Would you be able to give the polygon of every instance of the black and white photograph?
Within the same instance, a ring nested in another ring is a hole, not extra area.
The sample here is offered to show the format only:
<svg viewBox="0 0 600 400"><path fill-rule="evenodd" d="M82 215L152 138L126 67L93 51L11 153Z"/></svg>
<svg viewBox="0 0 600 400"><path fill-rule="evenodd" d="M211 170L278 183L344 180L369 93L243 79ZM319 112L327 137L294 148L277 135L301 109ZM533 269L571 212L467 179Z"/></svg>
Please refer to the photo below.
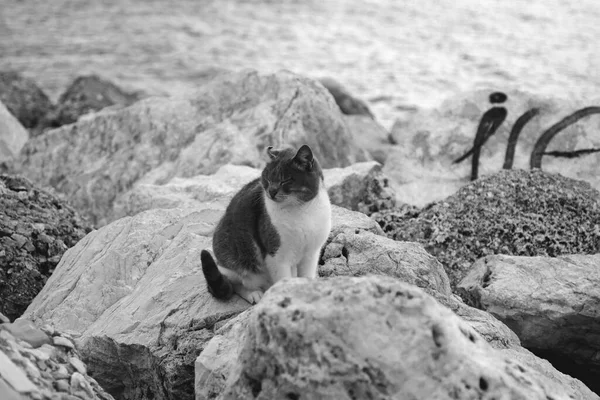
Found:
<svg viewBox="0 0 600 400"><path fill-rule="evenodd" d="M0 0L0 400L600 400L600 0Z"/></svg>

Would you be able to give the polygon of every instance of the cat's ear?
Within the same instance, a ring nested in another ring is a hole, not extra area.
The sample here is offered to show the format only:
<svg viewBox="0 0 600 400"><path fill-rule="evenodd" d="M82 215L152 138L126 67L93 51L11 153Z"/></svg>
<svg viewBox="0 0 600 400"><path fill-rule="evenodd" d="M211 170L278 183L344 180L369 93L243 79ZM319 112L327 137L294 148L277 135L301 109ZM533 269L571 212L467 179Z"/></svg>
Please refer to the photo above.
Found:
<svg viewBox="0 0 600 400"><path fill-rule="evenodd" d="M294 157L294 161L301 169L306 170L311 170L313 165L313 161L314 159L312 151L308 145L302 145Z"/></svg>
<svg viewBox="0 0 600 400"><path fill-rule="evenodd" d="M278 156L280 152L276 150L273 150L273 146L268 146L266 152L270 159L273 160Z"/></svg>

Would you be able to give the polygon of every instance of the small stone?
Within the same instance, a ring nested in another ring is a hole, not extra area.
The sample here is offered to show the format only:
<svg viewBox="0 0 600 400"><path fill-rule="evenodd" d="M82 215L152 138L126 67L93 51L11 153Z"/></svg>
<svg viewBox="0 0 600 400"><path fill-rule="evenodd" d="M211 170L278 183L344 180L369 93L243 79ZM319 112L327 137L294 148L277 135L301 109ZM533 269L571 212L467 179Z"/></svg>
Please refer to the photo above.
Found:
<svg viewBox="0 0 600 400"><path fill-rule="evenodd" d="M44 359L47 359L52 358L54 355L56 351L55 347L49 344L43 344L39 349L40 352L44 353L47 358Z"/></svg>
<svg viewBox="0 0 600 400"><path fill-rule="evenodd" d="M52 372L52 377L53 375L54 379L68 379L70 376L70 374L68 370L64 365L60 365L57 370Z"/></svg>
<svg viewBox="0 0 600 400"><path fill-rule="evenodd" d="M34 400L42 400L43 398L43 396L41 392L32 392L31 394L30 392L30 397Z"/></svg>
<svg viewBox="0 0 600 400"><path fill-rule="evenodd" d="M45 361L49 359L51 357L46 352L42 351L39 349L31 349L23 348L20 353L28 355L34 358L37 360Z"/></svg>
<svg viewBox="0 0 600 400"><path fill-rule="evenodd" d="M37 348L46 343L50 343L50 338L43 331L39 329L30 321L26 319L18 319L11 324L1 324L0 329L5 329L10 332L13 336L30 344L33 348Z"/></svg>
<svg viewBox="0 0 600 400"><path fill-rule="evenodd" d="M36 363L38 368L40 371L41 372L45 371L48 367L45 361L41 360L38 360Z"/></svg>
<svg viewBox="0 0 600 400"><path fill-rule="evenodd" d="M55 331L54 327L48 324L45 324L41 327L42 331L43 331L50 336L55 336Z"/></svg>
<svg viewBox="0 0 600 400"><path fill-rule="evenodd" d="M94 397L93 390L89 384L85 379L83 375L78 372L74 372L71 378L70 385L71 383L71 393L74 395L85 398L86 395L92 398Z"/></svg>
<svg viewBox="0 0 600 400"><path fill-rule="evenodd" d="M69 392L70 387L69 382L67 379L60 379L55 382L55 387L57 391L62 392Z"/></svg>
<svg viewBox="0 0 600 400"><path fill-rule="evenodd" d="M69 357L69 362L77 372L81 373L82 375L86 375L87 371L87 369L84 363L79 359L75 357Z"/></svg>
<svg viewBox="0 0 600 400"><path fill-rule="evenodd" d="M18 247L21 248L25 245L28 241L26 237L20 234L16 233L15 233L11 235L11 238L16 242Z"/></svg>
<svg viewBox="0 0 600 400"><path fill-rule="evenodd" d="M65 347L69 349L73 349L74 347L73 342L68 339L64 337L60 336L54 336L53 339L54 345L59 346Z"/></svg>
<svg viewBox="0 0 600 400"><path fill-rule="evenodd" d="M41 378L41 374L39 370L36 366L36 365L32 363L29 359L25 358L24 359L24 368L29 378L33 379L34 381Z"/></svg>

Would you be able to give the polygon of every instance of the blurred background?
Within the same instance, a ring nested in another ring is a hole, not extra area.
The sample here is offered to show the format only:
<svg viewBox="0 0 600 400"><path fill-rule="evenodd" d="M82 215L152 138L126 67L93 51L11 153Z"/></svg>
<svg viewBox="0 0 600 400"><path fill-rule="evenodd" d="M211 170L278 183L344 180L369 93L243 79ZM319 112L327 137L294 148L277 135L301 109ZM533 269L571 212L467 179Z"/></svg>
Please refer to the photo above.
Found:
<svg viewBox="0 0 600 400"><path fill-rule="evenodd" d="M307 0L303 1L183 0L0 0L0 70L14 69L35 80L54 102L69 83L79 75L95 73L128 90L142 90L149 94L175 94L191 90L220 69L254 68L264 72L286 69L312 77L332 76L358 97L367 100L377 119L388 129L396 118L417 108L434 106L460 92L484 88L502 90L521 89L544 96L572 99L598 99L600 91L600 56L598 52L600 33L600 6L596 0L565 1L561 0L426 0L410 1L388 0Z"/></svg>

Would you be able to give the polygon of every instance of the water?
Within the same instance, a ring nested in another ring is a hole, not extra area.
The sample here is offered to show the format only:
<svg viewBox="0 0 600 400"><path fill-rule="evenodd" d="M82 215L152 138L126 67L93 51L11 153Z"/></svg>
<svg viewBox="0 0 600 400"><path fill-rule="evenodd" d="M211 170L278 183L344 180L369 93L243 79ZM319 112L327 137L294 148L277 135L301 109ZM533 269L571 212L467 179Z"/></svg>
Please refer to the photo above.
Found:
<svg viewBox="0 0 600 400"><path fill-rule="evenodd" d="M175 94L191 90L202 80L202 71L208 67L222 67L230 69L253 68L266 72L287 69L309 76L333 76L358 96L369 100L375 114L387 128L409 108L433 106L461 91L483 88L504 89L517 88L546 96L582 99L600 99L600 57L598 53L600 33L600 4L595 0L568 2L560 0L410 0L287 1L181 0L176 1L138 0L0 0L0 69L15 68L35 80L55 99L70 81L80 74L98 73L129 89L142 89L151 94Z"/></svg>

